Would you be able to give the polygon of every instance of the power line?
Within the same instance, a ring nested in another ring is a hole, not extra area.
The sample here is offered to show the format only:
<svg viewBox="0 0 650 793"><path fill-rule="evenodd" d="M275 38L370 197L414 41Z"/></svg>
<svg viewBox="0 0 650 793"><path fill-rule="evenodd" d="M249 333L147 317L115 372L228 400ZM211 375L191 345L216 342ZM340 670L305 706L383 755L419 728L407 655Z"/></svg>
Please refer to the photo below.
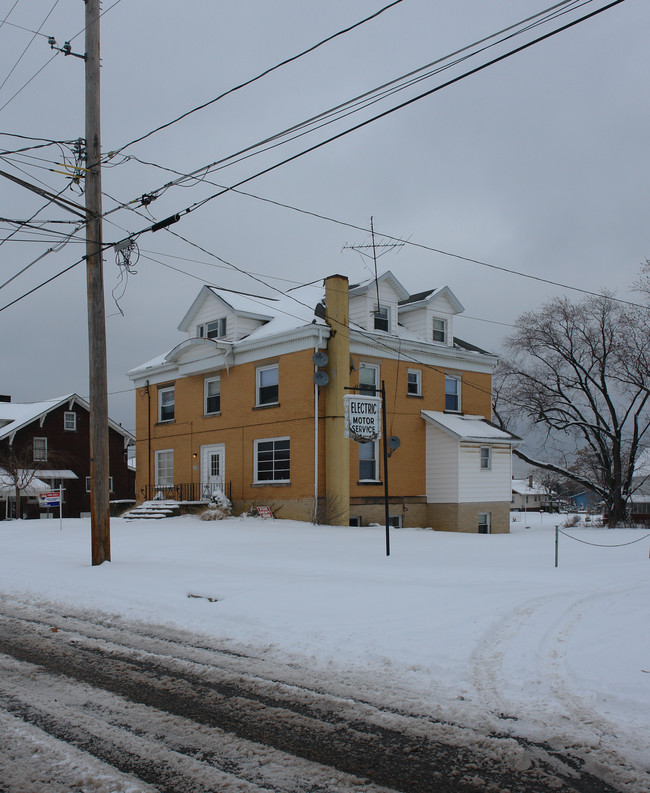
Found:
<svg viewBox="0 0 650 793"><path fill-rule="evenodd" d="M365 18L329 36L295 55L288 58L265 70L256 76L231 88L212 99L182 114L174 119L127 143L116 150L116 154L133 145L176 123L192 114L213 104L225 97L257 81L274 71L314 51L334 39L347 33L376 18L391 8L404 1L402 0L394 0L392 2Z"/></svg>
<svg viewBox="0 0 650 793"><path fill-rule="evenodd" d="M46 280L27 292L10 302L0 308L0 312L14 305L50 283L71 270L81 263L85 261L85 257L83 257L59 272L50 278Z"/></svg>
<svg viewBox="0 0 650 793"><path fill-rule="evenodd" d="M35 74L31 77L17 90L0 108L1 113L29 84L60 54L59 51L55 51L51 58L44 63L43 66L38 69ZM98 19L102 17L110 11L122 1L120 0L115 0L115 2L105 10L98 15ZM81 30L68 40L72 41L80 35L85 32L85 26Z"/></svg>
<svg viewBox="0 0 650 793"><path fill-rule="evenodd" d="M255 173L183 209L166 219L141 230L139 234L149 231L156 231L178 221L182 217L196 210L229 191L275 170L370 124L410 105L510 57L597 15L625 1L623 0L614 0L607 5L494 58L493 59L401 103L309 147Z"/></svg>
<svg viewBox="0 0 650 793"><path fill-rule="evenodd" d="M568 8L562 11L558 9L573 6L580 1L580 7L594 1L592 0L564 0L559 3L438 59L428 64L319 114L309 119L246 147L233 154L195 170L187 174L181 174L171 169L164 169L178 174L181 178L168 183L149 195L157 197L172 186L179 186L182 181L201 175L201 181L211 172L234 164L287 143L368 107L384 98L451 67L485 50L565 13L568 13ZM418 77L413 76L506 33L511 34L485 47ZM514 33L510 32L536 19L532 24ZM154 164L132 157L143 164ZM389 91L384 91L387 87L397 85ZM402 85L398 84L405 80L409 80ZM299 134L288 137L294 132ZM324 122L314 126L316 122Z"/></svg>
<svg viewBox="0 0 650 793"><path fill-rule="evenodd" d="M51 14L53 13L60 0L55 0L55 1L52 7L45 17L43 21L26 46L14 65L9 72L7 76L0 85L0 91L2 89L15 69L16 69L22 59Z"/></svg>

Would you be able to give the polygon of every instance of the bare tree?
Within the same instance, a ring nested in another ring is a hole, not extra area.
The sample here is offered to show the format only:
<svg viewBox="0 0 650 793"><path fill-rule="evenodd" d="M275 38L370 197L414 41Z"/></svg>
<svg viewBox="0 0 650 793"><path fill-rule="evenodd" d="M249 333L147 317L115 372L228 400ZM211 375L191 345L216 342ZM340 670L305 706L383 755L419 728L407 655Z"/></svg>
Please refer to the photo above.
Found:
<svg viewBox="0 0 650 793"><path fill-rule="evenodd" d="M0 469L4 474L15 492L16 506L16 518L21 518L21 494L28 490L39 474L39 470L48 470L52 468L60 468L69 465L71 460L70 455L63 451L48 450L48 460L40 462L34 460L33 445L29 443L22 446L6 444L0 447Z"/></svg>
<svg viewBox="0 0 650 793"><path fill-rule="evenodd" d="M16 450L11 444L5 449L0 449L0 468L13 489L15 494L16 512L16 518L21 518L21 494L28 489L30 485L37 476L37 472L34 467L31 451L20 448Z"/></svg>
<svg viewBox="0 0 650 793"><path fill-rule="evenodd" d="M544 429L545 459L535 459L519 449L514 453L530 464L565 477L598 494L604 503L605 519L609 526L625 521L626 503L631 491L635 461L647 434L650 421L650 330L648 312L622 303L604 295L573 303L566 299L552 299L538 311L525 313L517 320L515 333L507 340L509 358L501 364L496 380L494 414L501 424L522 433L521 424Z"/></svg>

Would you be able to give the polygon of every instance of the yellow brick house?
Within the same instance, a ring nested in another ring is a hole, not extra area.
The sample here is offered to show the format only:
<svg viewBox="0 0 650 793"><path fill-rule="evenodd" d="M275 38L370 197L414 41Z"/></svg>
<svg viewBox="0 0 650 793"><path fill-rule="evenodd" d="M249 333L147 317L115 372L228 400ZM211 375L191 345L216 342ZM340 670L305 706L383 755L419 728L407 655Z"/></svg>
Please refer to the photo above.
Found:
<svg viewBox="0 0 650 793"><path fill-rule="evenodd" d="M136 388L137 495L142 501L159 495L183 501L205 501L216 488L226 492L236 512L254 504L271 506L277 517L345 525L384 522L384 504L382 440L359 443L344 437L344 394L373 393L385 384L387 421L383 434L400 440L387 461L391 523L456 531L507 532L512 472L511 449L520 440L491 424L491 377L496 357L453 336L453 319L464 308L447 286L410 295L390 271L365 283L350 285L344 275L326 277L324 286L305 286L274 298L252 296L204 285L178 327L185 337L172 350L128 372Z"/></svg>

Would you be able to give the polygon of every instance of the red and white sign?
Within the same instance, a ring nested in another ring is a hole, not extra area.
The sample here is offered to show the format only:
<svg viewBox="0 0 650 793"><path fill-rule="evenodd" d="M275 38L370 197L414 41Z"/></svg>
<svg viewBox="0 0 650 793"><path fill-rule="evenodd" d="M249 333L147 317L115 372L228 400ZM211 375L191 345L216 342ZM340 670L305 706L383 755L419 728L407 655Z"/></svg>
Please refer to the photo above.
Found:
<svg viewBox="0 0 650 793"><path fill-rule="evenodd" d="M39 494L39 502L41 507L56 507L60 506L60 491L49 491L43 492Z"/></svg>
<svg viewBox="0 0 650 793"><path fill-rule="evenodd" d="M258 506L257 511L259 515L262 519L273 519L273 515L270 507L266 506Z"/></svg>

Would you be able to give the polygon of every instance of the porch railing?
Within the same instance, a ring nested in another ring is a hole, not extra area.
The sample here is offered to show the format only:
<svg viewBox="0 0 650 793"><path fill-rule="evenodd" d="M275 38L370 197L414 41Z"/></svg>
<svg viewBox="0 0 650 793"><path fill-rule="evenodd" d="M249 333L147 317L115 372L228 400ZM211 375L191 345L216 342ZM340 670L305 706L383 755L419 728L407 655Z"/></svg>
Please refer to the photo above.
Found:
<svg viewBox="0 0 650 793"><path fill-rule="evenodd" d="M221 490L227 498L231 499L231 482L203 483L198 482L188 483L179 483L172 485L146 485L140 488L140 496L145 500L173 500L181 502L202 502L206 503L210 501L213 493L217 490Z"/></svg>

